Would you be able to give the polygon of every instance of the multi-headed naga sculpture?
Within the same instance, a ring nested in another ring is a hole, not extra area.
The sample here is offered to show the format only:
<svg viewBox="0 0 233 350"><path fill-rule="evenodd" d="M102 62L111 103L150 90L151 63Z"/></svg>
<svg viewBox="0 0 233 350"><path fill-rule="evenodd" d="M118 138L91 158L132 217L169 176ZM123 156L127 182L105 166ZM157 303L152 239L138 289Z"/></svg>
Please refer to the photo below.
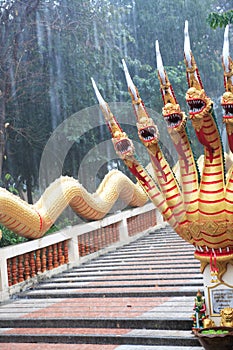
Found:
<svg viewBox="0 0 233 350"><path fill-rule="evenodd" d="M137 125L139 138L147 149L150 157L154 172L152 176L141 166L135 157L132 143L120 127L105 102L97 91L97 95L103 113L112 133L112 138L116 152L122 158L129 169L136 177L150 199L160 211L165 219L183 239L195 246L195 257L201 261L202 272L208 263L221 281L227 265L233 261L233 167L231 167L226 175L225 168L225 157L219 132L213 109L213 103L205 92L194 57L191 51L188 30L188 24L186 21L184 51L187 79L189 87L186 94L186 100L189 107L189 116L198 139L204 147L204 160L202 169L198 168L188 136L186 126L187 117L181 110L163 65L158 43L156 41L156 49L158 73L164 106L162 113L167 125L167 129L179 157L180 175L180 184L176 179L159 146L158 133L157 127L149 116L136 88L131 79L124 61L123 63L128 86L137 119ZM228 27L226 27L223 54L224 79L226 91L222 99L222 105L225 110L223 121L226 125L230 150L233 151L233 113L233 90L232 86L233 78L233 65L229 54Z"/></svg>
<svg viewBox="0 0 233 350"><path fill-rule="evenodd" d="M202 271L208 263L221 280L229 262L233 264L233 166L226 174L225 167L225 158L220 136L213 110L213 104L210 98L206 95L190 45L187 21L185 31L185 64L189 89L186 94L186 100L189 107L189 116L199 141L204 147L204 160L202 168L198 168L187 132L186 125L187 117L178 104L173 89L163 65L157 41L156 50L158 74L164 106L162 114L167 124L167 129L178 155L179 163L179 183L159 146L159 137L158 128L148 114L137 89L131 79L124 60L123 64L129 91L137 120L138 135L149 154L153 171L149 173L140 163L135 156L133 143L122 129L99 92L93 79L94 88L107 124L111 132L115 151L138 181L136 185L120 172L115 170L110 172L94 194L88 193L77 180L69 177L62 177L50 185L41 198L36 204L30 205L3 189L0 189L0 222L20 235L31 238L41 237L53 223L68 204L80 215L89 219L99 219L105 216L120 195L125 201L129 196L131 205L138 206L145 204L148 198L153 202L164 218L183 239L195 246L195 257L200 260ZM228 26L225 31L223 53L223 61L225 92L222 98L222 105L225 111L223 121L226 125L230 151L233 151L233 63L229 55Z"/></svg>

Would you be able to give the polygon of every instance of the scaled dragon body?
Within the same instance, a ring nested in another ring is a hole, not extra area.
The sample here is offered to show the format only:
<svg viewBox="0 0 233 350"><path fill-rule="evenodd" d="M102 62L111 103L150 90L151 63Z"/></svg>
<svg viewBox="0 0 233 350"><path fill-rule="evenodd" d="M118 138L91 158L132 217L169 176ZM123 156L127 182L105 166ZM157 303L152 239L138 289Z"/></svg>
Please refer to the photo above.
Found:
<svg viewBox="0 0 233 350"><path fill-rule="evenodd" d="M110 210L119 195L132 205L137 206L143 205L149 198L159 210L165 219L183 239L195 246L195 257L201 261L202 271L209 262L213 266L213 260L220 281L229 262L233 264L233 165L226 174L225 168L225 158L217 124L213 112L213 104L210 98L205 93L195 60L190 48L188 31L186 24L185 33L185 61L187 78L189 86L186 95L186 100L189 107L189 117L198 139L204 148L203 169L199 169L188 137L186 123L187 117L178 104L167 74L163 67L162 60L157 42L156 48L158 72L162 97L164 104L162 114L167 124L167 129L178 155L180 177L178 182L159 145L159 134L157 126L148 114L137 89L133 83L125 63L123 62L127 83L136 117L139 138L149 153L152 171L148 171L141 165L134 152L134 147L132 142L121 127L100 94L93 79L93 84L99 103L107 124L111 132L113 144L116 152L137 180L137 184L132 183L126 176L117 171L110 172L94 194L89 194L78 181L68 177L62 178L51 184L42 197L35 205L30 206L3 189L0 189L0 201L1 205L0 222L21 235L31 238L41 237L48 229L67 205L71 206L75 212L88 219L100 219ZM225 92L222 98L222 103L225 113L223 120L226 126L230 150L233 151L233 64L227 49L223 57ZM226 38L224 44L228 45Z"/></svg>
<svg viewBox="0 0 233 350"><path fill-rule="evenodd" d="M158 138L157 127L147 114L143 103L136 88L125 69L128 87L136 114L139 137L148 151L155 174L155 181L168 207L167 212L173 213L173 229L184 239L196 247L195 255L201 262L202 272L208 263L218 272L218 278L221 280L228 263L233 263L233 166L228 173L228 177L226 182L224 153L218 128L213 112L213 104L210 98L205 93L195 60L190 48L189 37L186 28L185 39L185 59L187 78L189 87L185 98L189 107L189 116L199 141L204 147L204 156L203 167L200 174L188 137L186 127L186 116L180 109L167 75L163 67L160 52L157 46L157 63L162 96L164 102L163 115L167 123L169 133L179 156L182 192L180 192L175 176L171 171L158 145ZM231 126L232 116L228 113L233 111L232 99L228 104L225 92L223 105L228 112L227 121ZM232 77L232 69L228 71L226 88L227 96L233 98L229 91L232 86L229 81ZM103 99L99 101L103 111L106 103ZM230 138L232 129L228 127L227 132ZM123 154L116 149L117 153L123 158ZM229 68L232 62L229 57ZM110 110L107 118L111 118ZM113 132L113 143L115 143Z"/></svg>
<svg viewBox="0 0 233 350"><path fill-rule="evenodd" d="M118 198L120 198L130 205L135 206L141 206L145 204L148 199L145 193L139 185L132 182L128 177L118 170L111 170L106 176L95 193L90 193L75 179L71 177L61 177L52 183L45 191L39 200L33 205L31 205L4 189L0 187L0 201L1 205L0 216L0 222L5 226L21 236L31 239L39 238L44 235L68 205L78 214L84 218L94 220L102 219L111 209Z"/></svg>

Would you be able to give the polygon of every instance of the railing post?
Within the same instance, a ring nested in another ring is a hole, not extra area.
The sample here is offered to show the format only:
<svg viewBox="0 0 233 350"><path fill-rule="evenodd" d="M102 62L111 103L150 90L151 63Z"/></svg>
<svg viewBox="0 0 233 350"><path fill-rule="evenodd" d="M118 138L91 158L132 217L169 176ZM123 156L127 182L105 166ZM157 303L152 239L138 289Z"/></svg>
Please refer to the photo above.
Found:
<svg viewBox="0 0 233 350"><path fill-rule="evenodd" d="M6 258L0 258L0 301L2 301L9 297L8 288L8 277L7 266L7 262Z"/></svg>
<svg viewBox="0 0 233 350"><path fill-rule="evenodd" d="M71 265L73 266L78 264L79 258L79 253L78 238L77 236L73 236L72 238L68 240L68 247L69 261L69 265Z"/></svg>
<svg viewBox="0 0 233 350"><path fill-rule="evenodd" d="M124 217L119 223L119 228L120 238L120 242L127 242L129 239L128 231L127 218Z"/></svg>
<svg viewBox="0 0 233 350"><path fill-rule="evenodd" d="M164 224L163 216L162 216L160 212L156 209L156 224L159 225L163 226Z"/></svg>

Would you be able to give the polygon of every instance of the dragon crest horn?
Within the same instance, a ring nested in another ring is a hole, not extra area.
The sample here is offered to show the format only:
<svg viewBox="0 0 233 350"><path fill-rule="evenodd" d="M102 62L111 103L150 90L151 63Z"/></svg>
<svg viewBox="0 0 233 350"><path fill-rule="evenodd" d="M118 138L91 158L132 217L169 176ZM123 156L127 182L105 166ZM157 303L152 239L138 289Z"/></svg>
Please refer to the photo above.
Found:
<svg viewBox="0 0 233 350"><path fill-rule="evenodd" d="M225 29L224 35L224 39L222 55L222 63L224 71L224 84L226 92L232 92L233 94L233 62L229 52L229 25L227 25Z"/></svg>
<svg viewBox="0 0 233 350"><path fill-rule="evenodd" d="M107 103L103 98L99 91L95 82L93 78L91 78L92 84L98 101L101 109L102 111L107 124L112 135L112 136L114 135L116 131L122 132L122 130L111 111L108 104Z"/></svg>
<svg viewBox="0 0 233 350"><path fill-rule="evenodd" d="M193 87L197 89L198 90L202 90L203 86L194 57L191 50L189 33L188 28L188 22L186 19L185 23L184 34L184 60L186 67L187 80L188 82L189 88Z"/></svg>
<svg viewBox="0 0 233 350"><path fill-rule="evenodd" d="M149 117L143 102L136 87L133 82L130 75L126 64L124 59L122 59L123 67L129 92L131 97L135 113L137 117L138 123L143 118L149 118Z"/></svg>
<svg viewBox="0 0 233 350"><path fill-rule="evenodd" d="M165 105L168 103L177 104L176 98L173 90L169 80L165 69L164 68L162 58L160 51L159 44L158 40L156 40L155 47L156 55L157 67L160 84L161 93L163 98L164 104Z"/></svg>

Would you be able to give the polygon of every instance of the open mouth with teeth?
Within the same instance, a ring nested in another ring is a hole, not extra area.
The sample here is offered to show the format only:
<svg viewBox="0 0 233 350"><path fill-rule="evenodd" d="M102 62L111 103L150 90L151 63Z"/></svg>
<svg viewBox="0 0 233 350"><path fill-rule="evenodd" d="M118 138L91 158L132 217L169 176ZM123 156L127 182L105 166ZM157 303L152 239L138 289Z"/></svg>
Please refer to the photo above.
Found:
<svg viewBox="0 0 233 350"><path fill-rule="evenodd" d="M172 114L169 115L165 116L164 117L164 118L166 122L168 127L170 128L174 128L180 125L180 124L182 120L182 118L180 114L176 113Z"/></svg>
<svg viewBox="0 0 233 350"><path fill-rule="evenodd" d="M139 133L144 142L150 142L157 139L157 129L153 126L149 126L144 128L143 128L139 130Z"/></svg>
<svg viewBox="0 0 233 350"><path fill-rule="evenodd" d="M189 113L192 115L194 115L202 112L206 106L206 104L203 100L199 99L189 99L191 100L187 100L187 103L189 107Z"/></svg>
<svg viewBox="0 0 233 350"><path fill-rule="evenodd" d="M132 147L130 141L127 139L122 139L122 140L116 143L115 146L116 151L121 154L124 155L128 153L132 153Z"/></svg>
<svg viewBox="0 0 233 350"><path fill-rule="evenodd" d="M223 117L224 119L233 118L233 104L222 104L222 106L225 112L225 115Z"/></svg>

